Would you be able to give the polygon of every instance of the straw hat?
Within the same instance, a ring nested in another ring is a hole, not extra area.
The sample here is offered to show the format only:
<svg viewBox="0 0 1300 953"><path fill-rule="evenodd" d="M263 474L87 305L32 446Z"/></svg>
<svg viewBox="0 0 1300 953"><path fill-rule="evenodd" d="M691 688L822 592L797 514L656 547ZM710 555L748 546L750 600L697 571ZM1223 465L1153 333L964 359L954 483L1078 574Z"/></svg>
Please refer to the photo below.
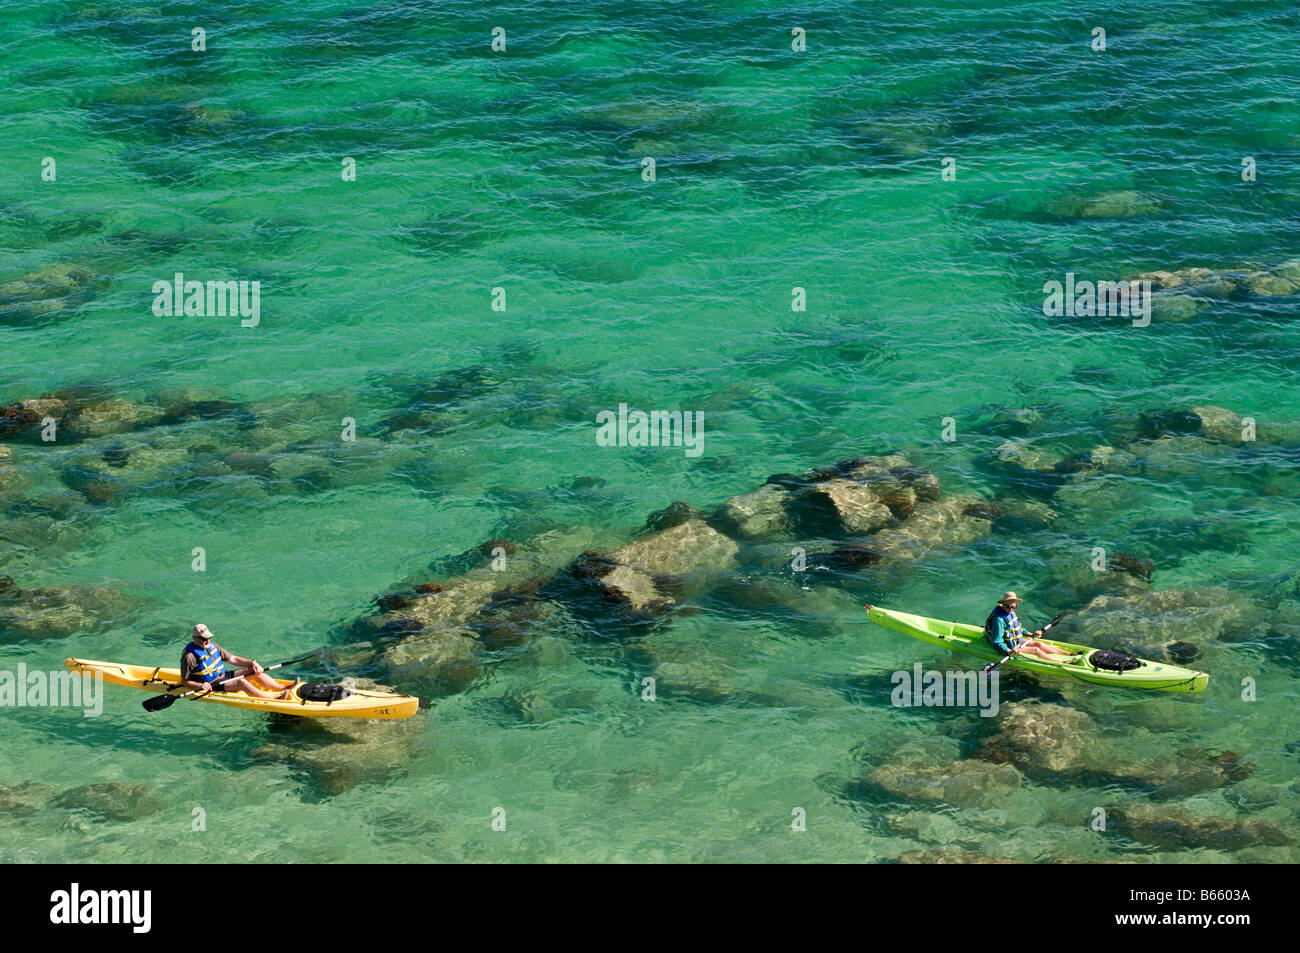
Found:
<svg viewBox="0 0 1300 953"><path fill-rule="evenodd" d="M1000 605L1020 604L1023 600L1018 597L1014 591L1006 591L999 602Z"/></svg>

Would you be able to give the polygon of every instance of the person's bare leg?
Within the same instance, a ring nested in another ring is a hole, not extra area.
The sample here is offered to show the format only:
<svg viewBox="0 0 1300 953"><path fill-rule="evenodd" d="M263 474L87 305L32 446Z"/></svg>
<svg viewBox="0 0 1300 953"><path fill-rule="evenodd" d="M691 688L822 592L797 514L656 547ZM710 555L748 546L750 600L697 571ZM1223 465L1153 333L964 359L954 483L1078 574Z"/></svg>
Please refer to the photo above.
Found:
<svg viewBox="0 0 1300 953"><path fill-rule="evenodd" d="M287 687L282 685L267 673L263 671L255 674L249 674L240 678L244 684L249 686L248 691L254 697L274 698L283 700L289 698L294 687L301 683L301 679L295 679L293 683ZM252 686L254 681L265 689L269 689L272 694L266 694Z"/></svg>
<svg viewBox="0 0 1300 953"><path fill-rule="evenodd" d="M251 684L247 678L243 677L234 678L226 680L220 690L228 692L232 692L243 691L252 697L261 698L275 698L276 694L270 694L262 691Z"/></svg>
<svg viewBox="0 0 1300 953"><path fill-rule="evenodd" d="M250 680L254 680L262 687L278 693L283 690L283 686L271 676L267 673L263 671L254 675L248 676Z"/></svg>
<svg viewBox="0 0 1300 953"><path fill-rule="evenodd" d="M1020 654L1029 655L1046 661L1057 662L1062 661L1062 656L1050 654L1038 646L1032 644L1028 644L1020 647Z"/></svg>
<svg viewBox="0 0 1300 953"><path fill-rule="evenodd" d="M1056 646L1034 639L1025 644L1028 647L1032 647L1044 652L1055 653L1064 656L1069 656L1073 654L1067 650L1061 649Z"/></svg>

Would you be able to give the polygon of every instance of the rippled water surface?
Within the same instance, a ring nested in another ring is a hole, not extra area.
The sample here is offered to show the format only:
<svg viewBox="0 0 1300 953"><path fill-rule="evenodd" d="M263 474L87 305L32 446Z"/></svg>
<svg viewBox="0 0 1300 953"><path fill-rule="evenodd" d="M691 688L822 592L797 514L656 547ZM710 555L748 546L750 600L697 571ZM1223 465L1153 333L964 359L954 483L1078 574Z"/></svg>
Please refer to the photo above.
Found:
<svg viewBox="0 0 1300 953"><path fill-rule="evenodd" d="M27 594L0 599L5 668L57 669L66 656L171 665L195 620L235 652L269 662L329 646L312 676L367 675L427 702L410 723L362 723L353 735L208 705L142 712L139 693L108 687L99 718L68 709L6 709L0 764L0 855L7 861L149 861L186 856L196 806L219 835L202 850L225 861L868 861L984 855L1034 861L1295 862L1298 802L1300 351L1300 15L1290 3L835 3L820 5L345 3L6 3L0 11L0 121L6 165L0 180L0 404L61 392L120 423L61 416L59 440L10 433L0 455L0 572ZM946 499L991 503L908 556L879 538L835 529L765 537L662 583L677 604L644 622L612 602L576 595L568 566L584 551L616 552L675 500L706 513L770 477L891 452L934 474ZM1211 685L1201 696L1099 690L1057 680L1004 679L1000 715L890 705L891 672L973 664L864 621L863 601L977 623L1004 588L1019 590L1032 623L1066 610L1065 636L1154 651L1188 642ZM486 575L486 540L509 540L516 592L486 618L438 623L470 644L469 662L424 657L406 666L355 646L377 594ZM1044 315L1043 283L1067 276L1115 280L1159 271L1152 320ZM596 447L595 414L618 406L703 412L705 449ZM156 316L153 286L176 275L261 282L259 326L228 316ZM1103 746L1058 770L1044 750L994 773L1019 716L1069 725L1069 750ZM882 551L877 564L789 566L796 545L817 555L849 544ZM974 772L959 793L932 794L953 772ZM1090 829L1098 806L1124 822ZM1172 812L1184 834L1152 833Z"/></svg>

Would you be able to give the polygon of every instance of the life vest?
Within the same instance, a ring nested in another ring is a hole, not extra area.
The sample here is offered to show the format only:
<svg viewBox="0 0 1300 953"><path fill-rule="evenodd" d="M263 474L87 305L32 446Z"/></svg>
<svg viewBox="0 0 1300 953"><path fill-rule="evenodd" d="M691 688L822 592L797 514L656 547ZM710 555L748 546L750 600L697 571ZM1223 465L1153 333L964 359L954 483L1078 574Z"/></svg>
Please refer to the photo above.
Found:
<svg viewBox="0 0 1300 953"><path fill-rule="evenodd" d="M225 675L225 669L219 648L214 641L210 640L206 649L200 647L193 643L187 645L186 652L192 652L196 656L197 664L193 674L198 678L206 682L211 683L220 679Z"/></svg>
<svg viewBox="0 0 1300 953"><path fill-rule="evenodd" d="M997 632L996 620L1000 612L1006 617L1007 630L1006 634L1009 644L1013 647L1017 646L1025 637L1018 618L1013 610L1007 610L999 604L987 618L985 624L985 634L987 641L997 647L995 640Z"/></svg>

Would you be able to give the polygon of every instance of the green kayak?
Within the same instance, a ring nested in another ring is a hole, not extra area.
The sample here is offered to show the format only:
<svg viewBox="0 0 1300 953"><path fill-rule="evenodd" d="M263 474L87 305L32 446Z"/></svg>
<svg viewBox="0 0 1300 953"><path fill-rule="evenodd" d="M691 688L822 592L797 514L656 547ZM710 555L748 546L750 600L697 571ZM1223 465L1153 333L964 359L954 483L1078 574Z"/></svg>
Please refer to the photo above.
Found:
<svg viewBox="0 0 1300 953"><path fill-rule="evenodd" d="M1069 662L1051 662L1028 656L1018 656L1008 660L1004 665L1032 672L1070 677L1094 684L1163 691L1199 693L1208 685L1209 674L1168 664L1140 659L1140 666L1122 672L1098 668L1088 663L1095 648L1048 639L1041 640L1068 651L1087 653L1080 660ZM1002 656L985 638L982 626L943 621L867 605L867 617L873 622L916 639L989 661L996 661Z"/></svg>

